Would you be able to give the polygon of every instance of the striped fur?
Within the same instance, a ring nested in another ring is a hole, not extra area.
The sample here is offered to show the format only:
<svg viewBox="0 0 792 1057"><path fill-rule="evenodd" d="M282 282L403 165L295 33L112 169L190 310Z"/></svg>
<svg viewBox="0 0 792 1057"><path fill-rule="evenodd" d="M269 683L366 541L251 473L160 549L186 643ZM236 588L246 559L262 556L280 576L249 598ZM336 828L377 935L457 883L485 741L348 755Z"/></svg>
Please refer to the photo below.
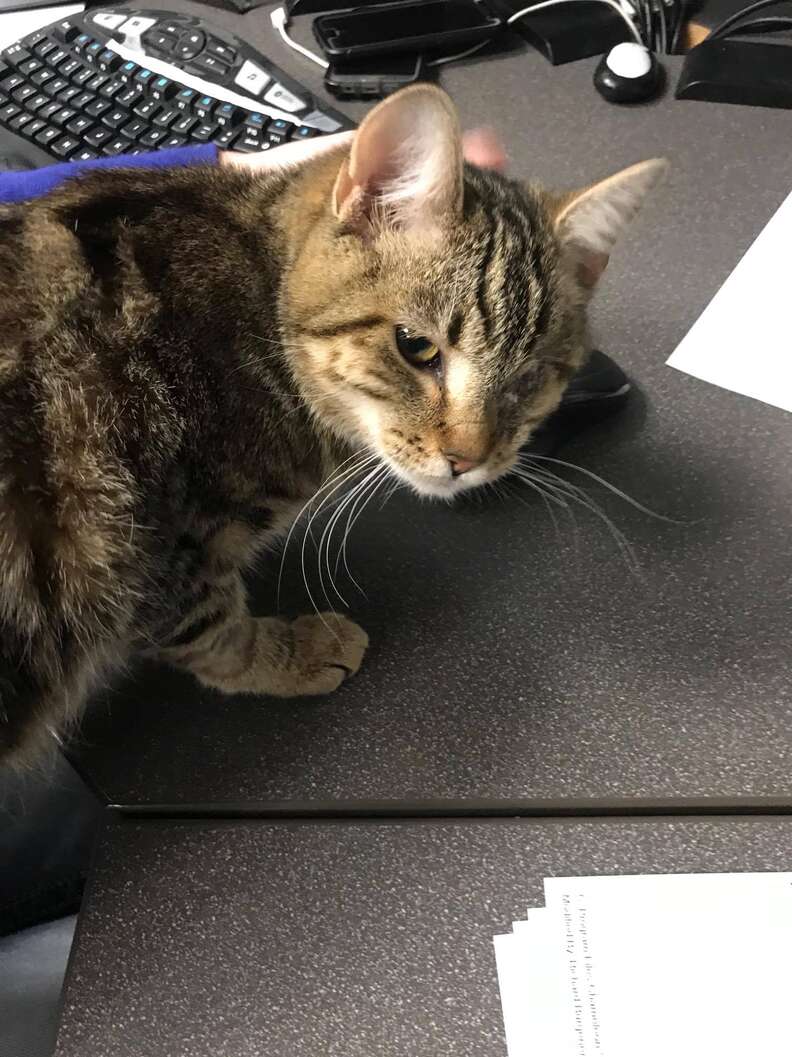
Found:
<svg viewBox="0 0 792 1057"><path fill-rule="evenodd" d="M236 170L116 171L85 175L33 204L0 209L0 752L22 758L78 716L89 691L137 652L148 652L189 670L205 684L224 691L289 696L330 692L361 664L367 635L345 617L253 618L248 611L242 578L263 548L272 545L325 480L357 452L368 454L423 493L446 497L508 471L518 448L557 403L566 382L585 354L588 287L580 276L588 229L603 237L594 195L585 193L585 224L576 224L575 201L462 166L458 131L450 102L436 89L421 87L389 99L363 124L350 153L327 154L284 176L261 178ZM428 337L442 350L442 371L418 371L399 354L393 333L397 324ZM475 457L479 468L452 481L445 451ZM610 212L627 198L610 190Z"/></svg>

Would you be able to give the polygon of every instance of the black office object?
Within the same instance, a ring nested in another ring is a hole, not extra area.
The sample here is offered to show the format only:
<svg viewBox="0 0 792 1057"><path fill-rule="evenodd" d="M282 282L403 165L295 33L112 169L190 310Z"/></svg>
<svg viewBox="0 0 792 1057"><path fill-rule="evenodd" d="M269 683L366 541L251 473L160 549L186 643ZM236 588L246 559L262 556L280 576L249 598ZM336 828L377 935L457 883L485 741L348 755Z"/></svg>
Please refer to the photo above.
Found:
<svg viewBox="0 0 792 1057"><path fill-rule="evenodd" d="M382 98L405 86L421 80L426 64L422 55L396 53L357 60L336 61L331 63L325 73L324 81L327 91L341 98Z"/></svg>
<svg viewBox="0 0 792 1057"><path fill-rule="evenodd" d="M304 88L239 38L195 17L163 11L106 8L52 24L5 49L0 56L0 123L12 137L5 151L27 156L32 148L35 162L39 151L60 160L93 158L99 155L129 155L191 143L212 142L224 149L256 153L292 139L303 139L353 126L343 115L322 105Z"/></svg>
<svg viewBox="0 0 792 1057"><path fill-rule="evenodd" d="M314 33L325 54L332 59L354 58L391 52L418 53L462 49L488 41L501 29L502 20L491 15L484 5L472 0L413 0L413 2L384 4L376 8L361 10L354 9L321 16L314 21Z"/></svg>
<svg viewBox="0 0 792 1057"><path fill-rule="evenodd" d="M511 25L510 29L520 34L554 65L558 65L604 53L620 42L633 39L623 19L609 6L596 0L581 0L573 6L569 4L559 4L524 16ZM492 9L506 18L528 6L527 0L493 0Z"/></svg>
<svg viewBox="0 0 792 1057"><path fill-rule="evenodd" d="M633 41L627 41L619 44L603 57L594 74L594 87L607 101L619 104L628 104L648 101L658 95L664 83L664 72L654 53Z"/></svg>
<svg viewBox="0 0 792 1057"><path fill-rule="evenodd" d="M792 46L787 42L746 39L738 37L729 37L722 39L706 40L688 53L675 92L677 99L697 100L783 108L792 108Z"/></svg>

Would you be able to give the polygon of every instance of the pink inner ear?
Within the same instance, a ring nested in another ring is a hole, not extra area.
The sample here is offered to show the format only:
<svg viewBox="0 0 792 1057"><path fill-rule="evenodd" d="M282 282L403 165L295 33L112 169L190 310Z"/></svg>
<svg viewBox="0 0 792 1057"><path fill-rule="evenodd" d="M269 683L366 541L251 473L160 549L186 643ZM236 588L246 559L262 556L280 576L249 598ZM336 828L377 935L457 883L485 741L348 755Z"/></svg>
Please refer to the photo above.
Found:
<svg viewBox="0 0 792 1057"><path fill-rule="evenodd" d="M607 266L609 259L607 254L586 250L581 253L577 265L577 275L581 285L587 288L593 288L596 284Z"/></svg>

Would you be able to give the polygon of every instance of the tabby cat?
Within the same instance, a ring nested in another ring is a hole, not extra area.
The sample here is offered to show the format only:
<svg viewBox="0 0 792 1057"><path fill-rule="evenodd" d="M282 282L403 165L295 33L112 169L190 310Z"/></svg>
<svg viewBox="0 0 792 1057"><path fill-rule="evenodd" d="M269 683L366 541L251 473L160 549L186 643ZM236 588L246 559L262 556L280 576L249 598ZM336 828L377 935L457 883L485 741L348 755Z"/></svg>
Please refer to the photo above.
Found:
<svg viewBox="0 0 792 1057"><path fill-rule="evenodd" d="M283 533L318 486L360 451L425 495L448 498L509 472L519 448L554 407L587 350L585 304L617 238L663 170L663 161L645 162L578 193L554 195L463 164L458 122L448 96L433 86L413 86L375 107L348 146L304 163L286 176L204 166L170 171L115 170L85 174L31 204L0 208L0 754L22 758L77 716L90 688L136 652L151 652L223 691L283 696L325 694L358 669L367 645L366 633L342 615L303 616L292 622L249 615L242 576L260 550Z"/></svg>

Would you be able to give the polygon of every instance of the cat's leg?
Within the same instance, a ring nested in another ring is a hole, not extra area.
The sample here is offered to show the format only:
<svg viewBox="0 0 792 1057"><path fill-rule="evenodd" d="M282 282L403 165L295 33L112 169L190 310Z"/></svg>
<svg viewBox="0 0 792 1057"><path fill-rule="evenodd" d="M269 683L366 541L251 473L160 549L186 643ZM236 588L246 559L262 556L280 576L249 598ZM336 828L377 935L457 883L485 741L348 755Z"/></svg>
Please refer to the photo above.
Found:
<svg viewBox="0 0 792 1057"><path fill-rule="evenodd" d="M283 697L326 694L334 690L359 668L368 643L368 636L360 627L345 617L334 613L299 617L292 621L273 618L256 618L249 614L241 576L235 571L204 585L199 601L181 621L159 651L162 658L193 673L204 684L228 693L250 693Z"/></svg>

